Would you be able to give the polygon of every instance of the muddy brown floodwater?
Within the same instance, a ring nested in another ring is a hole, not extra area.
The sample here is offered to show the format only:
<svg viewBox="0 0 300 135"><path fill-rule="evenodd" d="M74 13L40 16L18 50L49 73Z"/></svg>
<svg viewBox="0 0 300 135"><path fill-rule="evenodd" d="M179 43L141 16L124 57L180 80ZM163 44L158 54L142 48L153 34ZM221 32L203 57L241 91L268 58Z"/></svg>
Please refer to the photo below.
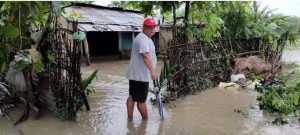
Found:
<svg viewBox="0 0 300 135"><path fill-rule="evenodd" d="M91 109L89 112L83 111L78 112L78 122L68 121L60 121L51 111L43 111L39 120L34 120L31 118L24 122L16 126L12 126L16 118L23 112L17 107L14 109L18 111L10 111L9 115L11 120L5 117L0 117L0 134L7 135L158 135L249 135L293 135L300 134L300 123L296 120L291 120L290 124L282 126L277 126L269 124L273 117L263 113L257 106L255 100L256 96L256 92L243 90L233 90L214 88L187 97L179 100L171 104L165 104L164 109L165 119L161 122L157 108L150 103L149 99L155 97L150 93L147 101L149 117L148 121L142 121L140 115L135 107L133 120L127 120L127 113L125 104L128 94L128 81L124 76L128 64L128 60L121 60L115 61L103 61L95 62L90 66L82 66L82 72L84 76L92 73L95 69L99 68L98 80L93 83L96 89L88 98ZM240 110L245 113L244 115L234 112L235 109ZM158 70L162 65L160 61Z"/></svg>

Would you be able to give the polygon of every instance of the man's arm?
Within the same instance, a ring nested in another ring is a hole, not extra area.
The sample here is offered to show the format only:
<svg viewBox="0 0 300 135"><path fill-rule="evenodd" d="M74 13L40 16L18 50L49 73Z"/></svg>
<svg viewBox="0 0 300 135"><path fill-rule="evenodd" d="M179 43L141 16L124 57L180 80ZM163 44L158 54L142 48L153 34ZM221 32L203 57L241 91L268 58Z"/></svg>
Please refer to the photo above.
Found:
<svg viewBox="0 0 300 135"><path fill-rule="evenodd" d="M156 80L157 76L154 70L153 69L151 56L150 56L149 52L145 52L147 53L141 53L142 56L145 64L147 67L149 69L152 80Z"/></svg>

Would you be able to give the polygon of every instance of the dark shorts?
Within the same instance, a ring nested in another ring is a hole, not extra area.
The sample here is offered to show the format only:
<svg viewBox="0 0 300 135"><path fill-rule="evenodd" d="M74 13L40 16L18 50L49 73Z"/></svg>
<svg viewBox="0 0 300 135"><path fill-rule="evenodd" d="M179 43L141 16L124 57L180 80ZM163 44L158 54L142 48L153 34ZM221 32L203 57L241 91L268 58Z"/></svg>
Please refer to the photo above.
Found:
<svg viewBox="0 0 300 135"><path fill-rule="evenodd" d="M144 103L146 100L148 95L149 87L149 82L143 82L139 81L129 80L129 95L131 95L133 99L134 102L139 102Z"/></svg>

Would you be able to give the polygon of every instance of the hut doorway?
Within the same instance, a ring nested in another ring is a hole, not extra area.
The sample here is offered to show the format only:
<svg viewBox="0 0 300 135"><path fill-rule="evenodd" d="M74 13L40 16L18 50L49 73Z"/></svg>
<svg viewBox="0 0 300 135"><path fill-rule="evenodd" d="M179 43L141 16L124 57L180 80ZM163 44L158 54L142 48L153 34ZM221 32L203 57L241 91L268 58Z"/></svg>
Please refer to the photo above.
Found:
<svg viewBox="0 0 300 135"><path fill-rule="evenodd" d="M119 43L118 32L102 32L90 31L92 32L87 32L87 38L89 46L89 51L91 56L93 57L110 56L115 55L119 55Z"/></svg>

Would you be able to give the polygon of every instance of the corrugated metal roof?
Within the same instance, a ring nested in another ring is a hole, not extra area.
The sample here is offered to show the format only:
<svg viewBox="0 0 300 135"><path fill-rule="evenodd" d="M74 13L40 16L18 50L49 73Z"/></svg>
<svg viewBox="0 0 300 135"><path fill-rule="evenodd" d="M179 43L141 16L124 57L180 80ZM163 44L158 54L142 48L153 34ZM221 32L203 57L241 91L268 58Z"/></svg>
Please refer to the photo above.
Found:
<svg viewBox="0 0 300 135"><path fill-rule="evenodd" d="M64 9L67 16L74 11L76 12L74 13L79 13L82 17L74 21L78 21L79 25L78 24L79 29L80 29L84 31L141 31L142 24L144 19L143 14L136 11L127 11L129 10L122 11L121 12L119 8L112 8L92 5L88 6L89 5L86 5L82 6L73 6L65 7ZM73 21L72 19L68 18L66 20Z"/></svg>
<svg viewBox="0 0 300 135"><path fill-rule="evenodd" d="M137 26L132 26L126 25L128 26L120 25L106 25L108 24L104 25L105 24L101 25L97 25L85 24L78 24L78 28L82 31L131 31L138 32L142 31L141 27Z"/></svg>
<svg viewBox="0 0 300 135"><path fill-rule="evenodd" d="M92 26L94 25L88 24L78 24L78 28L82 31L100 31L96 29Z"/></svg>
<svg viewBox="0 0 300 135"><path fill-rule="evenodd" d="M164 23L160 24L160 27L167 28L173 27L174 23L173 25L173 21L169 22L162 22ZM180 20L176 21L175 27L176 26L177 27L181 25L183 22L183 20Z"/></svg>

